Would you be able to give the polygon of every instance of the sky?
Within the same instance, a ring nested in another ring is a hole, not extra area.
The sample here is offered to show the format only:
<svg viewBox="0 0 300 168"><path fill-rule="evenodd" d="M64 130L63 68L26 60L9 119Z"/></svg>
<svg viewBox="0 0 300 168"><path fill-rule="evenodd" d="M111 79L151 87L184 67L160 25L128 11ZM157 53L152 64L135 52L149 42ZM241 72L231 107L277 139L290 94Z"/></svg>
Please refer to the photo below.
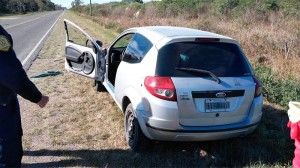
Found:
<svg viewBox="0 0 300 168"><path fill-rule="evenodd" d="M70 8L71 6L71 2L74 0L51 0L51 2L52 2L59 5L59 4L63 6L64 7ZM92 3L100 3L98 4L111 2L115 1L113 2L118 1L122 1L120 0L92 0ZM83 4L89 4L90 2L90 0L81 0L85 3ZM151 1L149 0L144 0L144 2Z"/></svg>

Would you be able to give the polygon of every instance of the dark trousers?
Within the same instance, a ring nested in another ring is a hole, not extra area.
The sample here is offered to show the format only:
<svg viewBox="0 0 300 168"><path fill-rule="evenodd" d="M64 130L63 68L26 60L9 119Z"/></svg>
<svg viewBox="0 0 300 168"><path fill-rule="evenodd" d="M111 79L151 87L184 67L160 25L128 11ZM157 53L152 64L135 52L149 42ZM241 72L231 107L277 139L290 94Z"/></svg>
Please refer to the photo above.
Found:
<svg viewBox="0 0 300 168"><path fill-rule="evenodd" d="M1 168L1 164L5 167L21 167L21 162L23 154L22 142L22 138L21 136L18 138L16 138L4 141L0 144L2 144L2 155L0 159L0 166Z"/></svg>
<svg viewBox="0 0 300 168"><path fill-rule="evenodd" d="M10 102L11 103L4 107L0 107L0 168L5 167L21 167L21 162L23 154L22 141L22 132L21 121L19 105L18 100L15 98L14 100Z"/></svg>

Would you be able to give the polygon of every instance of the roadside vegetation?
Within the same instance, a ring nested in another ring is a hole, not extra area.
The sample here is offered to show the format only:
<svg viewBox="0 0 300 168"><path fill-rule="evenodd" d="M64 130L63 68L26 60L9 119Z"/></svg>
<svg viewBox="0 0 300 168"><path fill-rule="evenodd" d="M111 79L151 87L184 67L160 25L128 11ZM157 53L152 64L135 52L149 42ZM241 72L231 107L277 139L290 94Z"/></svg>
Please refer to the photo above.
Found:
<svg viewBox="0 0 300 168"><path fill-rule="evenodd" d="M40 11L38 12L45 11L49 11L61 9L61 6L59 6L55 4L49 0L1 0L0 7L0 16L3 15L21 14L25 14L29 12L35 12Z"/></svg>
<svg viewBox="0 0 300 168"><path fill-rule="evenodd" d="M131 26L152 25L184 25L204 24L193 17L192 23L188 20L176 17L168 18L144 18L134 17L130 15L126 16L126 6L119 15L97 16L90 16L82 12L66 11L54 29L51 35L28 72L28 76L36 75L50 70L63 72L63 75L35 79L31 79L45 94L50 96L50 101L46 108L42 109L27 101L21 100L24 135L24 146L25 150L23 162L23 167L291 167L294 148L293 142L289 136L289 130L286 126L288 119L286 112L283 108L275 104L267 102L264 103L262 121L254 133L244 138L238 138L218 141L200 142L157 142L147 151L143 153L135 153L130 150L125 141L122 114L108 93L103 92L99 93L95 92L93 86L93 80L68 72L64 71L64 47L65 43L64 28L62 19L67 18L81 27L93 37L102 41L105 48L117 36L119 31ZM240 38L244 35L238 31L247 32L241 28L235 30L236 26L242 26L237 22L227 22L220 20L217 24L203 16L201 21L207 21L211 26L204 25L208 31L211 27L215 30L223 31L228 35L235 35L235 38ZM252 48L255 44L250 36L255 25L251 25L248 41L242 39L245 52L254 54L248 56L254 64L260 56L255 55L258 49ZM272 57L268 57L268 61L256 65L267 66L273 75L278 67L270 66L274 63ZM140 4L122 4L114 3L109 5L115 5L116 9L121 5L130 5L144 6ZM275 51L275 58L280 57L287 62L290 61ZM287 58L299 59L295 54ZM264 47L263 52L268 53L269 49ZM277 79L283 80L280 72ZM236 34L230 34L234 29ZM261 73L266 73L263 69Z"/></svg>
<svg viewBox="0 0 300 168"><path fill-rule="evenodd" d="M238 40L251 63L257 75L264 84L264 95L267 100L273 103L280 105L287 110L289 101L300 101L300 68L299 64L300 60L300 0L204 0L195 0L191 1L185 0L165 0L154 2L144 3L140 3L124 0L121 2L115 2L104 4L93 4L92 9L93 13L90 17L90 7L82 5L73 6L72 10L81 15L107 28L117 32L121 32L127 28L139 26L158 25L167 25L189 27L213 32L229 36Z"/></svg>

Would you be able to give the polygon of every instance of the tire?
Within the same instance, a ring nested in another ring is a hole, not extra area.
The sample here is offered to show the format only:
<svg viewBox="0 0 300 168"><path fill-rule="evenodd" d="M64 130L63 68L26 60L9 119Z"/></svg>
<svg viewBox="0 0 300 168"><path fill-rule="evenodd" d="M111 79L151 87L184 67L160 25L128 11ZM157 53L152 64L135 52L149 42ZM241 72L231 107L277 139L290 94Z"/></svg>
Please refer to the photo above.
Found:
<svg viewBox="0 0 300 168"><path fill-rule="evenodd" d="M133 151L143 151L147 149L149 147L151 140L146 137L143 133L138 122L137 118L135 117L133 108L131 102L127 107L125 111L124 121L125 133L126 141Z"/></svg>
<svg viewBox="0 0 300 168"><path fill-rule="evenodd" d="M100 92L106 92L107 91L103 84L100 82L95 80L94 87L95 87L95 91Z"/></svg>

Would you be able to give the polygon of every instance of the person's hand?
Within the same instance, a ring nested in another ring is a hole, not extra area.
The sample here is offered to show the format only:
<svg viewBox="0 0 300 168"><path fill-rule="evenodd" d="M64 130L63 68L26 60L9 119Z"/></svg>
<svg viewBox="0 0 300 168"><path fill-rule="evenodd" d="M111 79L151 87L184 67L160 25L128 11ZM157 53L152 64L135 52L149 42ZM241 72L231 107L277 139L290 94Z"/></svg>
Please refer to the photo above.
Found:
<svg viewBox="0 0 300 168"><path fill-rule="evenodd" d="M42 95L42 96L41 100L36 104L40 105L38 106L42 108L45 107L49 100L49 97L47 96Z"/></svg>

